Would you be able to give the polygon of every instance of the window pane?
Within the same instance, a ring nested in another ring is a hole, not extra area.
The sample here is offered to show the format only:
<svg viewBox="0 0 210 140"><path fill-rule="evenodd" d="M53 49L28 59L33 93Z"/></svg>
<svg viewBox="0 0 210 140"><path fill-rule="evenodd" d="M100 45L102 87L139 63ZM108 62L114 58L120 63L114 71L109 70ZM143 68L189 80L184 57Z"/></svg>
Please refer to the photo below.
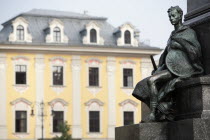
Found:
<svg viewBox="0 0 210 140"><path fill-rule="evenodd" d="M89 70L89 86L99 86L99 69L97 68L90 67Z"/></svg>
<svg viewBox="0 0 210 140"><path fill-rule="evenodd" d="M26 84L26 65L17 65L15 66L16 72L16 76L15 74L16 78L16 84Z"/></svg>
<svg viewBox="0 0 210 140"><path fill-rule="evenodd" d="M17 27L16 35L17 39L18 40L24 40L24 27L20 25Z"/></svg>
<svg viewBox="0 0 210 140"><path fill-rule="evenodd" d="M126 30L124 34L125 45L126 44L131 44L131 36L130 31Z"/></svg>
<svg viewBox="0 0 210 140"><path fill-rule="evenodd" d="M27 132L27 115L26 111L16 111L15 114L15 127L16 125L15 130L17 132Z"/></svg>
<svg viewBox="0 0 210 140"><path fill-rule="evenodd" d="M90 42L96 43L97 41L97 34L95 29L91 29L90 32Z"/></svg>
<svg viewBox="0 0 210 140"><path fill-rule="evenodd" d="M53 66L53 85L63 85L63 66Z"/></svg>
<svg viewBox="0 0 210 140"><path fill-rule="evenodd" d="M123 86L126 87L133 87L133 70L131 69L123 69Z"/></svg>
<svg viewBox="0 0 210 140"><path fill-rule="evenodd" d="M134 117L133 112L124 112L124 125L130 125L134 123Z"/></svg>
<svg viewBox="0 0 210 140"><path fill-rule="evenodd" d="M62 111L54 111L53 124L53 132L61 132L61 130L59 130L59 126L63 124L64 122L64 112Z"/></svg>
<svg viewBox="0 0 210 140"><path fill-rule="evenodd" d="M56 27L55 27L53 31L53 35L55 43L56 42L60 42L61 40L61 33L60 28Z"/></svg>
<svg viewBox="0 0 210 140"><path fill-rule="evenodd" d="M89 114L89 132L100 132L100 116L99 111L90 111Z"/></svg>

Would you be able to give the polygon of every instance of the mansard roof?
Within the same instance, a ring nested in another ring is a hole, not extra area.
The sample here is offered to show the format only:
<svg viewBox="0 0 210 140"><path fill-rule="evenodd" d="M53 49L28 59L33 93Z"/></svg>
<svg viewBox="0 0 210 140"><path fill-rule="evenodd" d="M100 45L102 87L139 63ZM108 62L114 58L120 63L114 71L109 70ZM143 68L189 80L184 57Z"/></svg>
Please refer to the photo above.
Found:
<svg viewBox="0 0 210 140"><path fill-rule="evenodd" d="M32 42L28 44L40 45L55 45L55 43L51 44L52 43L46 43L45 39L46 35L46 30L49 29L49 23L55 19L59 19L64 25L64 33L68 38L69 39L67 44L64 45L71 46L90 46L88 45L83 44L81 31L85 30L85 26L89 23L93 21L97 23L97 24L100 28L100 35L104 40L104 45L99 45L97 46L112 47L119 47L116 42L117 38L118 37L113 34L119 29L112 26L112 25L107 22L107 18L101 17L91 16L86 14L82 14L70 12L57 11L53 10L33 9L33 10L23 13L20 14L2 24L4 26L2 30L0 32L0 43L3 44L26 44L28 43L22 42L10 42L9 43L8 38L11 32L13 31L12 22L14 20L18 17L23 17L28 23L28 32L31 34L32 38ZM148 49L157 49L156 47L152 47L143 45L144 44L139 44L139 47L143 48L145 47ZM59 45L63 45L61 44L56 44ZM96 46L98 45L93 45Z"/></svg>

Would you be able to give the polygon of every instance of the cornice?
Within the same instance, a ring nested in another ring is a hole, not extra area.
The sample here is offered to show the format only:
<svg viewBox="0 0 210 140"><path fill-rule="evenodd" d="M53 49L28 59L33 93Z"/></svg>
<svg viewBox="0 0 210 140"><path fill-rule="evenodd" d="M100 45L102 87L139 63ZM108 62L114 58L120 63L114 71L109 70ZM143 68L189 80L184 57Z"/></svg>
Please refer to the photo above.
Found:
<svg viewBox="0 0 210 140"><path fill-rule="evenodd" d="M3 52L20 52L39 53L50 53L65 54L84 55L94 55L113 56L120 56L139 57L152 55L156 55L161 53L162 49L156 48L138 48L113 47L93 47L85 46L81 47L77 46L52 46L32 45L27 45L9 44L0 44L0 51Z"/></svg>

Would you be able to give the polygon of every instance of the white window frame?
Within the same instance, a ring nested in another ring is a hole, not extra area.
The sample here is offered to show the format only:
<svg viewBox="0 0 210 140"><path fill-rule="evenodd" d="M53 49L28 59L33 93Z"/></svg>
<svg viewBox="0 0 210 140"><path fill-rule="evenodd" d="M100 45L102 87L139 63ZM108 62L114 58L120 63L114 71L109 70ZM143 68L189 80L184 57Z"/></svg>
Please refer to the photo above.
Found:
<svg viewBox="0 0 210 140"><path fill-rule="evenodd" d="M20 93L24 93L28 88L30 84L29 83L29 68L30 64L29 61L30 59L28 57L24 56L14 56L16 57L12 57L13 65L13 85L16 91ZM26 84L16 84L16 65L25 65L26 67Z"/></svg>
<svg viewBox="0 0 210 140"><path fill-rule="evenodd" d="M134 76L136 73L136 62L132 60L128 59L124 59L126 60L121 60L120 63L120 68L121 66L120 70L121 76L120 82L121 80L121 88L125 94L126 93L127 95L131 95L135 85L134 84L136 80L136 77ZM123 80L124 80L123 78L124 76L123 69L132 69L133 73L133 87L124 87Z"/></svg>
<svg viewBox="0 0 210 140"><path fill-rule="evenodd" d="M102 60L101 60L97 58L90 58L85 61L86 63L86 72L87 78L86 78L87 80L86 85L88 86L86 86L90 93L94 95L95 97L96 95L96 94L100 92L102 88L101 85L102 85L101 81L102 82ZM90 67L98 68L99 76L99 86L90 86L89 83L89 68L92 68Z"/></svg>
<svg viewBox="0 0 210 140"><path fill-rule="evenodd" d="M123 25L119 27L120 33L121 31L121 35L117 40L117 45L120 46L130 46L137 47L139 43L138 39L137 39L133 36L135 36L135 30L136 30L134 26L133 25L129 23L127 23L123 24ZM126 30L127 32L127 29L130 33L131 37L131 43L129 44L125 44L125 39L124 35Z"/></svg>
<svg viewBox="0 0 210 140"><path fill-rule="evenodd" d="M86 32L87 32L85 36L83 36L83 41L82 39L83 43L83 44L87 44L98 45L104 45L104 40L100 35L100 28L99 24L95 23L97 22L92 21L90 22L85 26ZM97 41L95 42L90 42L90 31L91 29L95 29L96 31L96 37Z"/></svg>
<svg viewBox="0 0 210 140"><path fill-rule="evenodd" d="M53 137L57 136L61 136L61 132L53 132L53 120L52 111L63 111L64 115L64 122L67 121L67 112L68 108L67 107L69 103L63 99L59 98L57 98L48 103L49 107L49 113L47 114L51 114L50 119L50 127L51 125L50 129L50 133Z"/></svg>
<svg viewBox="0 0 210 140"><path fill-rule="evenodd" d="M50 86L56 94L58 94L62 93L64 89L66 86L66 59L60 56L57 56L49 59L50 63L50 80L51 78L50 83L51 85ZM63 68L63 85L53 85L53 66L62 66Z"/></svg>
<svg viewBox="0 0 210 140"><path fill-rule="evenodd" d="M16 19L12 21L13 31L14 32L10 33L9 37L9 41L12 42L32 42L32 37L30 33L29 35L28 28L28 21L22 17L17 17ZM17 37L17 28L19 25L23 26L24 30L24 40L18 40Z"/></svg>
<svg viewBox="0 0 210 140"><path fill-rule="evenodd" d="M29 121L30 117L31 109L32 102L31 102L24 98L19 98L9 103L12 105L12 112L13 116L12 114L13 118L12 116L13 126L13 130L12 128L13 135L19 138L24 138L28 136L29 135L30 125L30 119ZM26 112L27 116L27 131L25 132L17 132L15 131L16 125L15 120L16 120L15 116L16 118L16 111L26 111L27 113Z"/></svg>
<svg viewBox="0 0 210 140"><path fill-rule="evenodd" d="M102 130L103 126L102 127L103 123L103 109L104 103L98 99L90 99L89 101L85 103L86 108L87 122L87 129L86 127L88 137L91 138L98 138L102 136L103 132ZM100 123L99 123L100 125L100 132L90 132L89 129L89 112L91 111L99 111L99 115L100 119L99 117L100 121L99 119Z"/></svg>
<svg viewBox="0 0 210 140"><path fill-rule="evenodd" d="M133 112L134 118L134 124L137 123L137 117L136 116L138 112L138 108L137 107L138 105L139 104L134 101L130 99L127 99L119 103L120 107L121 115L121 123L123 127L124 125L124 112L129 111L129 112Z"/></svg>
<svg viewBox="0 0 210 140"><path fill-rule="evenodd" d="M45 39L46 43L68 43L69 39L65 34L64 31L64 24L61 20L57 19L53 19L49 24L50 33L46 35ZM61 37L61 41L59 42L55 41L53 36L54 32L53 32L55 27L58 27L60 30Z"/></svg>

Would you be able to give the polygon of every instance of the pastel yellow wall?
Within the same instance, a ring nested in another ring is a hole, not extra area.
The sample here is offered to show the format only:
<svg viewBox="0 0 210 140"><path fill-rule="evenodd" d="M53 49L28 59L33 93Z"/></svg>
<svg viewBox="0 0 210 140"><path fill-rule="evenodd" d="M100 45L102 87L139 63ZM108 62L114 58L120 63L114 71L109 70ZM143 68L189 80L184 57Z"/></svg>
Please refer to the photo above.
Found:
<svg viewBox="0 0 210 140"><path fill-rule="evenodd" d="M14 114L12 112L12 105L9 103L17 99L22 97L32 102L34 102L36 98L35 93L35 77L34 72L35 74L34 61L34 57L36 57L32 54L24 53L19 54L15 53L7 53L7 84L7 110L8 136L9 139L16 139L18 138L11 134L13 134L15 129L14 126L15 120L12 119ZM12 58L16 56L25 56L29 58L30 64L29 62L29 67L27 67L29 73L28 84L29 86L27 90L23 93L18 93L14 88L14 70L15 70L13 65ZM29 117L29 134L24 138L34 138L35 134L33 133L35 129L35 119L31 117Z"/></svg>
<svg viewBox="0 0 210 140"><path fill-rule="evenodd" d="M53 99L60 98L64 100L69 103L67 107L68 107L66 117L67 120L70 125L72 124L72 114L75 112L72 112L72 80L71 61L72 55L48 54L44 54L44 61L45 65L44 72L44 98L45 108L44 112L46 116L44 117L45 137L50 139L53 135L52 134L51 109L49 104L48 106L48 102L52 101ZM7 53L7 109L8 135L8 139L19 139L13 135L13 127L14 121L11 116L13 116L12 111L12 107L10 104L10 102L22 97L30 101L34 104L36 99L36 91L35 58L35 54L25 53ZM101 138L107 138L108 122L108 96L107 61L107 56L94 56L102 61L101 66L101 75L100 79L101 85L101 90L95 95L89 92L87 88L88 84L88 69L87 64L85 61L90 58L93 58L93 56L82 55L81 58L81 116L82 131L83 129L82 136L84 138L88 138L88 126L87 113L85 103L91 99L95 98L98 99L104 103L102 114L102 132ZM124 93L121 88L122 86L123 77L121 72L121 66L120 61L129 59L136 62L135 70L136 68L136 73L132 73L135 77L134 86L141 79L140 58L132 57L116 57L116 73L115 77L116 81L116 126L122 126L123 124L122 116L119 103L127 99L131 99L138 103L137 110L136 119L135 123L138 123L141 119L141 103L131 95L130 96ZM30 62L28 68L29 84L29 88L25 92L21 94L15 91L13 87L14 81L14 69L11 57L20 56L28 56ZM65 87L63 92L59 94L55 93L52 89L51 78L52 77L50 61L49 59L56 56L61 56L66 59L66 65L64 71L66 73L64 79ZM36 121L35 117L28 117L30 125L29 134L24 138L29 139L35 138L35 127ZM36 110L36 108L33 109Z"/></svg>

